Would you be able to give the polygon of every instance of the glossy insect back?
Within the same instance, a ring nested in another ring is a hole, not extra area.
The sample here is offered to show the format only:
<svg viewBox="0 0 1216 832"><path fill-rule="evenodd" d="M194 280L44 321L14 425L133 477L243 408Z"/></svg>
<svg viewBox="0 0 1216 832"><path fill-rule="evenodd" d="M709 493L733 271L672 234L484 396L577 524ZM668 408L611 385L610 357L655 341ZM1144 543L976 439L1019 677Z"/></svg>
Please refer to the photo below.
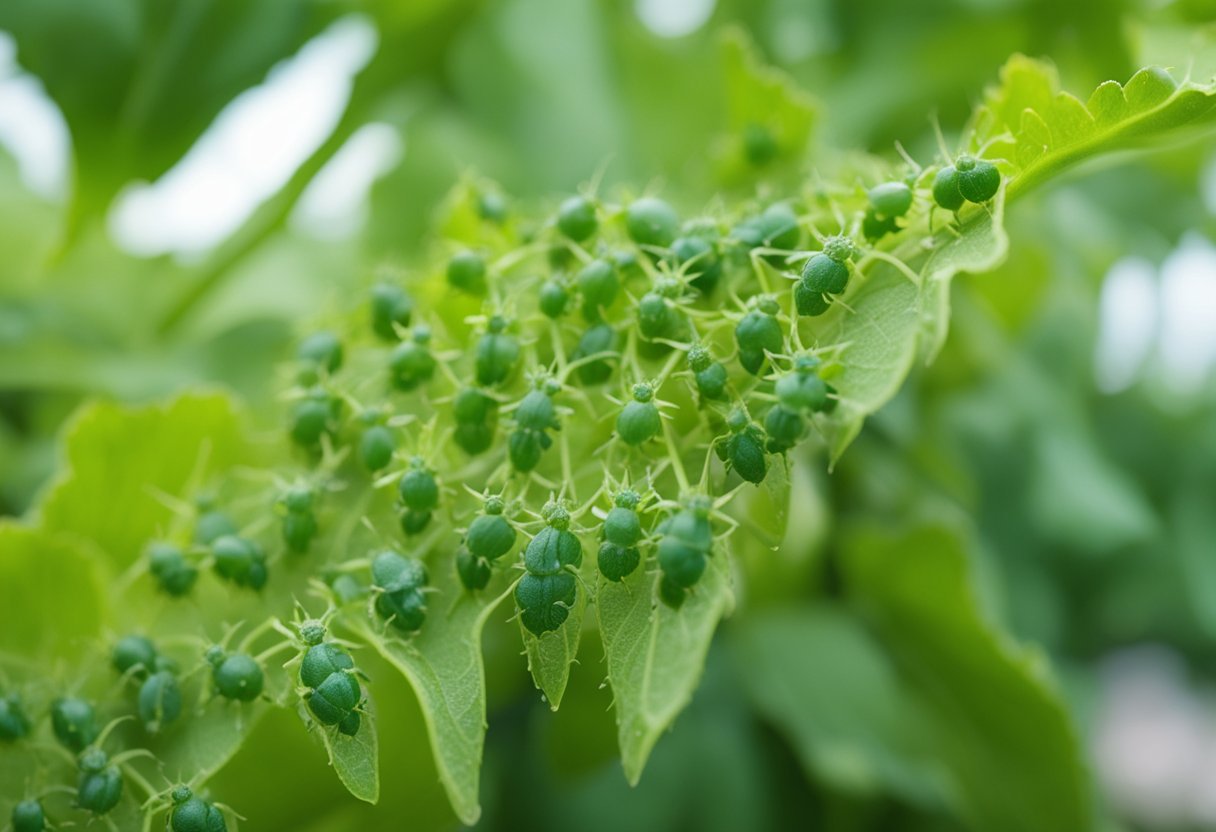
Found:
<svg viewBox="0 0 1216 832"><path fill-rule="evenodd" d="M331 642L324 641L325 628L317 622L305 622L300 629L301 637L307 647L300 663L299 679L303 689L302 696L310 713L322 725L336 728L340 733L350 736L356 735L361 724L360 709L364 702L361 686L357 677L353 660L342 648Z"/></svg>
<svg viewBox="0 0 1216 832"><path fill-rule="evenodd" d="M678 231L679 218L674 209L663 200L652 197L645 197L634 201L627 208L625 219L627 232L634 242L642 246L665 248L673 242Z"/></svg>
<svg viewBox="0 0 1216 832"><path fill-rule="evenodd" d="M970 156L961 156L955 163L958 190L962 197L971 203L986 203L995 196L1001 183L1001 175L995 165L990 162Z"/></svg>
<svg viewBox="0 0 1216 832"><path fill-rule="evenodd" d="M655 437L661 430L662 420L657 406L654 401L654 392L650 385L643 383L635 384L632 390L632 401L625 404L618 416L616 425L617 433L621 440L630 446L637 446Z"/></svg>
<svg viewBox="0 0 1216 832"><path fill-rule="evenodd" d="M678 607L682 604L687 591L696 585L705 571L713 546L713 532L709 517L709 504L702 498L694 498L683 508L659 525L658 561L661 571L660 598L670 606Z"/></svg>
<svg viewBox="0 0 1216 832"><path fill-rule="evenodd" d="M53 733L60 743L70 751L79 752L92 743L99 734L94 708L90 703L75 697L60 697L51 703L51 717Z"/></svg>
<svg viewBox="0 0 1216 832"><path fill-rule="evenodd" d="M138 713L141 721L149 733L155 734L174 721L182 714L182 694L176 677L172 671L165 669L151 674L141 685L138 696Z"/></svg>
<svg viewBox="0 0 1216 832"><path fill-rule="evenodd" d="M582 562L582 545L577 535L570 530L571 517L568 510L559 503L549 502L541 512L546 524L528 544L524 553L525 574L516 586L515 599L519 608L521 621L527 630L537 636L556 629L564 623L576 599L577 586L575 577L569 570L576 569Z"/></svg>
<svg viewBox="0 0 1216 832"><path fill-rule="evenodd" d="M26 737L30 730L30 721L26 714L20 697L15 693L0 696L0 742L12 742Z"/></svg>
<svg viewBox="0 0 1216 832"><path fill-rule="evenodd" d="M750 374L759 375L767 364L766 353L780 354L784 348L784 331L777 318L779 307L775 299L768 296L760 296L753 301L750 309L738 323L735 330L735 338L738 349L740 363Z"/></svg>
<svg viewBox="0 0 1216 832"><path fill-rule="evenodd" d="M242 702L251 702L260 696L265 685L264 670L254 657L242 653L227 654L218 649L213 653L209 652L207 658L212 668L212 682L216 693L227 699Z"/></svg>
<svg viewBox="0 0 1216 832"><path fill-rule="evenodd" d="M463 250L452 256L448 263L446 272L448 284L452 287L461 291L478 295L485 294L487 287L487 266L482 256L472 250Z"/></svg>
<svg viewBox="0 0 1216 832"><path fill-rule="evenodd" d="M559 208L556 224L559 232L574 242L579 243L583 242L595 234L598 227L595 204L590 200L581 196L573 196L564 201Z"/></svg>
<svg viewBox="0 0 1216 832"><path fill-rule="evenodd" d="M966 201L959 188L959 177L958 172L954 165L946 165L941 168L935 176L932 187L932 192L935 203L939 206L952 212L957 212Z"/></svg>
<svg viewBox="0 0 1216 832"><path fill-rule="evenodd" d="M81 754L78 761L78 778L76 796L76 806L97 816L106 815L117 806L121 799L123 791L123 781L121 772L118 767L111 762L105 752L95 747L90 747Z"/></svg>
<svg viewBox="0 0 1216 832"><path fill-rule="evenodd" d="M613 506L605 517L601 533L603 540L597 554L597 565L601 574L608 580L618 582L634 572L640 564L641 556L638 546L643 536L641 521L637 511L641 496L631 489L624 489L615 496Z"/></svg>
<svg viewBox="0 0 1216 832"><path fill-rule="evenodd" d="M173 789L172 798L173 805L170 810L169 827L173 832L227 832L227 824L222 811L216 806L195 795L188 787L183 786Z"/></svg>
<svg viewBox="0 0 1216 832"><path fill-rule="evenodd" d="M12 832L43 832L47 827L46 815L41 803L35 799L26 799L18 802L14 805L10 817Z"/></svg>
<svg viewBox="0 0 1216 832"><path fill-rule="evenodd" d="M188 560L182 549L176 545L165 541L154 541L147 547L148 568L159 589L172 597L180 597L189 593L198 577L198 568Z"/></svg>
<svg viewBox="0 0 1216 832"><path fill-rule="evenodd" d="M372 561L372 576L375 593L375 610L382 619L401 632L412 633L422 628L426 616L426 606L424 592L428 579L427 570L421 561L415 558L408 558L392 550L379 553Z"/></svg>

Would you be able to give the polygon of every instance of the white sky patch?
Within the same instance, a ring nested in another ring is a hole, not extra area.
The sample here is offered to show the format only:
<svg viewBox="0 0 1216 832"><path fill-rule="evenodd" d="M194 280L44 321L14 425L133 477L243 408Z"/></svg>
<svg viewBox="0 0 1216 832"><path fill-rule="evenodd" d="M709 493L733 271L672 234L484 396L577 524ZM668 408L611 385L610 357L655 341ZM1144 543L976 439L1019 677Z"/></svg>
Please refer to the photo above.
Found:
<svg viewBox="0 0 1216 832"><path fill-rule="evenodd" d="M61 200L66 193L70 154L70 140L67 125L61 113L47 95L40 81L20 69L16 62L16 45L11 35L0 31L0 143L15 159L21 180L32 193L49 200Z"/></svg>
<svg viewBox="0 0 1216 832"><path fill-rule="evenodd" d="M676 38L691 34L703 26L713 14L716 0L636 0L635 11L642 23L654 34L666 38Z"/></svg>
<svg viewBox="0 0 1216 832"><path fill-rule="evenodd" d="M237 230L265 199L274 194L333 131L349 99L353 79L375 52L377 37L373 24L361 16L351 15L341 19L303 46L296 55L274 67L263 84L243 92L225 107L184 157L155 183L132 183L118 196L110 215L110 231L119 245L133 254L149 256L172 253L189 258L205 253Z"/></svg>
<svg viewBox="0 0 1216 832"><path fill-rule="evenodd" d="M1159 353L1164 382L1172 389L1181 394L1194 393L1208 380L1216 363L1216 246L1195 232L1184 237L1177 250L1163 263L1161 281L1161 305Z"/></svg>
<svg viewBox="0 0 1216 832"><path fill-rule="evenodd" d="M368 194L375 181L395 167L403 156L403 144L397 131L389 124L371 123L357 130L337 153L321 170L306 189L292 216L292 223L307 233L323 239L340 239L355 234L367 220Z"/></svg>
<svg viewBox="0 0 1216 832"><path fill-rule="evenodd" d="M1157 327L1157 288L1156 269L1151 262L1138 258L1126 258L1115 263L1104 280L1099 297L1099 327L1095 361L1096 384L1104 393L1115 393L1128 388L1133 384L1153 348Z"/></svg>

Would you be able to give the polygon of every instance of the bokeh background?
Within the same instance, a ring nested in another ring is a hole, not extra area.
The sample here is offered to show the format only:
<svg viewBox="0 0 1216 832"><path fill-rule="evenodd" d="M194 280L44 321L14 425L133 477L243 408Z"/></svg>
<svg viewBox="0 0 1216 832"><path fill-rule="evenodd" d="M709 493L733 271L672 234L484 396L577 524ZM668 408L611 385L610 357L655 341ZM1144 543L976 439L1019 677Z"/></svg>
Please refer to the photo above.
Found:
<svg viewBox="0 0 1216 832"><path fill-rule="evenodd" d="M471 170L495 181L522 206L544 205L593 178L652 187L690 211L721 191L706 160L724 128L718 32L735 23L820 103L812 147L855 148L893 157L895 140L926 162L934 154L931 115L952 135L1012 52L1054 60L1066 88L1080 92L1154 62L1204 81L1216 70L1212 0L365 0L5 0L0 5L0 514L22 514L56 467L56 434L71 411L90 396L145 401L198 383L232 387L258 411L277 406L276 366L303 324L382 268L409 268L426 250L428 226L446 191ZM861 710L829 725L802 725L771 706L773 690L809 701L868 696L865 623L837 574L834 530L847 522L885 527L931 503L961 527L989 617L1048 658L1076 727L1105 830L1216 830L1216 286L1216 157L1212 136L1086 169L1012 210L1010 261L994 274L956 281L953 330L944 354L873 421L831 477L814 458L795 493L809 518L776 564L753 568L745 604L719 635L698 697L659 746L640 787L628 789L615 758L613 723L604 712L598 656L584 655L561 713L551 716L532 689L513 646L487 639L491 721L484 776L485 829L960 830L949 809L917 790ZM349 801L309 750L291 713L270 718L212 788L260 829L445 829L456 825L435 778L419 714L403 685L382 700L386 805L371 813Z"/></svg>

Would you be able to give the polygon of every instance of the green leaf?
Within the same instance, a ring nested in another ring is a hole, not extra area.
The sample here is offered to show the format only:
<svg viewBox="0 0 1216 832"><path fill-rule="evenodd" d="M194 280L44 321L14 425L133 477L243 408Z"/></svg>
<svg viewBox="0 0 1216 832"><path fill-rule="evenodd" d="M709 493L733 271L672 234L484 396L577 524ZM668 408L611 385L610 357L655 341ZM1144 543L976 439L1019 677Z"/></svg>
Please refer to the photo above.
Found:
<svg viewBox="0 0 1216 832"><path fill-rule="evenodd" d="M378 740L374 711L369 697L356 735L352 737L327 728L319 728L319 734L329 756L330 762L342 783L355 798L374 804L378 801L380 790L379 773Z"/></svg>
<svg viewBox="0 0 1216 832"><path fill-rule="evenodd" d="M132 407L106 402L91 404L82 409L65 432L66 471L46 495L38 511L44 528L73 533L98 545L114 569L122 571L139 557L147 541L167 529L173 519L172 511L158 497L158 492L189 501L191 488L204 488L213 472L222 471L239 461L247 464L252 460L242 437L242 426L234 401L222 394L190 393L164 404Z"/></svg>
<svg viewBox="0 0 1216 832"><path fill-rule="evenodd" d="M106 591L94 554L82 542L66 536L4 520L0 525L0 629L4 654L49 662L57 658L71 658L96 650L98 637L110 619Z"/></svg>
<svg viewBox="0 0 1216 832"><path fill-rule="evenodd" d="M566 621L556 630L536 637L520 624L530 672L536 686L543 694L553 711L558 710L568 682L571 666L576 659L587 601L585 589L580 584L575 603Z"/></svg>
<svg viewBox="0 0 1216 832"><path fill-rule="evenodd" d="M767 166L775 162L791 163L801 160L809 142L817 113L817 106L813 99L784 72L765 63L747 33L737 26L724 29L721 41L728 134L719 143L716 152L719 174L725 181L745 181L756 173L757 166L748 160L746 149L748 131L757 130L769 136L774 144L772 160L762 164Z"/></svg>
<svg viewBox="0 0 1216 832"><path fill-rule="evenodd" d="M268 704L260 701L238 704L214 697L199 710L191 711L186 718L174 723L168 731L149 742L148 747L157 757L155 765L148 767L151 775L158 770L171 780L203 782L224 766L237 752L267 711Z"/></svg>
<svg viewBox="0 0 1216 832"><path fill-rule="evenodd" d="M656 575L640 569L621 582L599 581L596 605L616 712L619 745L625 774L630 784L637 784L650 753L661 734L667 730L690 700L703 671L705 658L718 622L733 606L727 551L719 549L711 559L709 568L678 611L654 600Z"/></svg>
<svg viewBox="0 0 1216 832"><path fill-rule="evenodd" d="M966 550L958 536L941 527L922 527L903 534L861 528L846 536L842 551L847 590L874 622L881 639L895 657L918 701L940 726L937 738L938 754L949 767L956 782L962 812L975 828L998 832L1034 829L1043 832L1080 832L1094 828L1091 787L1076 732L1041 654L1013 644L985 618L977 601Z"/></svg>
<svg viewBox="0 0 1216 832"><path fill-rule="evenodd" d="M377 650L392 665L404 675L419 699L440 778L460 821L472 826L480 816L479 789L481 760L486 726L486 696L480 634L490 614L511 592L510 586L495 596L470 596L460 585L449 569L436 576L437 590L424 628L408 641L378 630L362 613L347 619L346 626ZM502 575L493 586L501 586Z"/></svg>
<svg viewBox="0 0 1216 832"><path fill-rule="evenodd" d="M775 725L792 745L808 772L840 789L866 794L893 793L921 803L941 803L945 796L943 772L929 754L930 738L924 710L907 692L896 667L873 636L843 610L830 606L768 610L751 614L732 626L729 643L744 687L759 713Z"/></svg>
<svg viewBox="0 0 1216 832"><path fill-rule="evenodd" d="M928 251L918 241L906 243L889 256L901 259L908 273L886 259L864 258L858 265L858 272L840 303L836 303L814 330L820 345L840 347L841 372L831 380L841 398L837 411L824 428L833 461L837 460L859 432L865 419L884 405L899 391L918 357L931 360L943 345L948 328L950 282L959 272L984 272L996 267L1006 256L1009 241L1003 227L1004 196L1002 191L990 205L969 212L959 230L943 230L930 237Z"/></svg>
<svg viewBox="0 0 1216 832"><path fill-rule="evenodd" d="M985 156L1007 159L1016 169L1009 187L1011 199L1093 156L1148 145L1159 145L1170 135L1216 122L1216 84L1177 83L1166 70L1156 66L1141 69L1124 85L1109 80L1096 88L1085 103L1061 89L1057 72L1051 64L1015 54L1002 69L1000 84L987 93L984 107L976 112L975 146L991 142Z"/></svg>

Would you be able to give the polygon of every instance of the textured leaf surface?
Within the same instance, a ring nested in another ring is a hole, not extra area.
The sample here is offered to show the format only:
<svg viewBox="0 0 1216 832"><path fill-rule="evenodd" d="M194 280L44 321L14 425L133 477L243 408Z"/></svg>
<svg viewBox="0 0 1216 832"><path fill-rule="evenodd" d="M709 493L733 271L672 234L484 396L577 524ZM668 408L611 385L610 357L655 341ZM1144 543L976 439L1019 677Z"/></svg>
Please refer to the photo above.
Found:
<svg viewBox="0 0 1216 832"><path fill-rule="evenodd" d="M378 737L374 712L369 699L367 709L363 714L358 732L353 737L331 730L319 730L319 734L328 753L330 762L342 783L354 797L372 804L378 802L380 790L378 746Z"/></svg>
<svg viewBox="0 0 1216 832"><path fill-rule="evenodd" d="M734 602L730 586L730 569L726 553L717 550L708 569L679 611L652 600L651 586L655 576L640 569L620 583L600 581L596 604L616 713L622 762L628 782L636 784L659 736L668 729L690 699L703 671L706 653L719 620L728 612Z"/></svg>
<svg viewBox="0 0 1216 832"><path fill-rule="evenodd" d="M544 695L551 709L556 711L559 707L567 685L572 665L577 656L585 611L587 605L586 590L580 585L575 603L563 625L555 631L536 636L521 627L529 670L537 687Z"/></svg>

